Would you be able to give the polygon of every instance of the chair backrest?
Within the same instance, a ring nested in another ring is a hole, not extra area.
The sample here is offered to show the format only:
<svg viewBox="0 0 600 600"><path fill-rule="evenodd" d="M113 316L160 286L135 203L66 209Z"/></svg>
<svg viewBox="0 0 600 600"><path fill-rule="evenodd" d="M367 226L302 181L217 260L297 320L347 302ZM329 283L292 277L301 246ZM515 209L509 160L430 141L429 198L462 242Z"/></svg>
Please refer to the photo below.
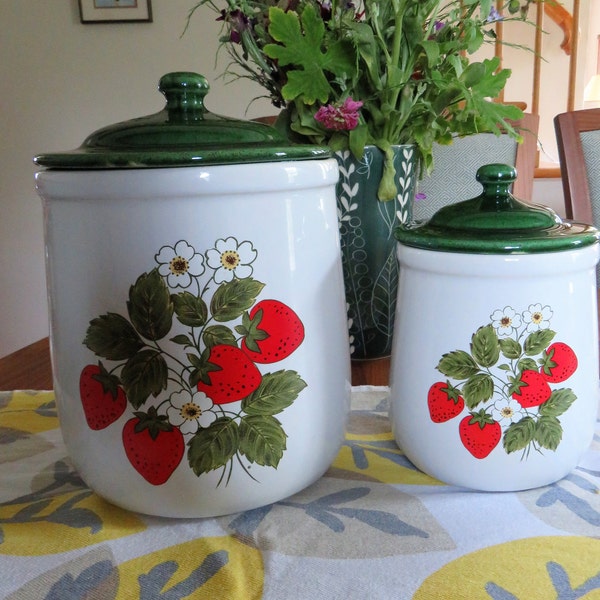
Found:
<svg viewBox="0 0 600 600"><path fill-rule="evenodd" d="M560 114L555 117L554 123L557 140L565 205L565 214L568 219L600 226L600 108L573 111Z"/></svg>
<svg viewBox="0 0 600 600"><path fill-rule="evenodd" d="M429 220L441 207L477 196L482 192L482 188L475 178L478 168L486 164L501 163L515 166L517 170L517 179L513 186L513 194L523 201L531 201L533 192L533 183L537 152L537 137L539 125L539 116L527 112L522 119L512 125L518 129L524 141L520 144L508 135L496 135L492 133L483 133L462 137L456 137L451 145L435 145L433 153L434 163L433 171L417 183L417 191L425 195L425 199L414 201L413 218L418 221Z"/></svg>

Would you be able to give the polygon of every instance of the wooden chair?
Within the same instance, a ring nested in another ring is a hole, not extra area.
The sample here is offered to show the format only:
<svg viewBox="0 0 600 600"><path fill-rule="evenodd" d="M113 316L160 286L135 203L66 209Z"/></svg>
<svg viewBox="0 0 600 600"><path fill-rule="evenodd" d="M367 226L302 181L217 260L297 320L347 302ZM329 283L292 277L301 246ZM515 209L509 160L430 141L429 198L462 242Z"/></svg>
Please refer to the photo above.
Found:
<svg viewBox="0 0 600 600"><path fill-rule="evenodd" d="M554 123L557 140L565 205L565 214L568 219L591 224L600 225L600 108L573 111L560 114L555 117Z"/></svg>
<svg viewBox="0 0 600 600"><path fill-rule="evenodd" d="M539 115L525 113L523 118L513 124L522 135L524 141L520 144L506 134L498 136L492 133L482 133L461 138L457 137L452 145L435 145L434 150L434 168L431 174L425 177L417 183L418 191L425 194L426 198L415 202L413 218L418 221L428 220L443 206L474 197L480 194L482 189L475 177L478 168L483 165L493 163L501 163L513 165L517 170L517 179L514 183L512 193L518 198L524 201L531 201L533 193L534 172L537 159L537 137L539 126Z"/></svg>

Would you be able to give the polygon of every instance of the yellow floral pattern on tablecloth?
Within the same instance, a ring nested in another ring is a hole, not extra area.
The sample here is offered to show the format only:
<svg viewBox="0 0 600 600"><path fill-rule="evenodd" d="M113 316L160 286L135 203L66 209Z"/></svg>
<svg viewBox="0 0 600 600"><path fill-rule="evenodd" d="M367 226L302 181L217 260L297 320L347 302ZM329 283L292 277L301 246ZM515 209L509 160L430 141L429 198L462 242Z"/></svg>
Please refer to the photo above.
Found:
<svg viewBox="0 0 600 600"><path fill-rule="evenodd" d="M0 504L0 554L23 556L38 556L78 549L102 542L135 534L145 530L146 526L137 515L110 504L86 489L78 491L40 498L26 503Z"/></svg>
<svg viewBox="0 0 600 600"><path fill-rule="evenodd" d="M444 484L420 471L410 463L402 451L398 448L391 432L363 435L347 433L345 444L342 447L332 466L336 477L368 479L390 484L423 485L433 485L438 486Z"/></svg>
<svg viewBox="0 0 600 600"><path fill-rule="evenodd" d="M460 600L573 600L580 597L589 600L600 600L600 540L581 537L562 537L550 536L517 540L483 549L463 556L447 564L425 580L412 600L429 600L434 598Z"/></svg>
<svg viewBox="0 0 600 600"><path fill-rule="evenodd" d="M55 397L53 392L42 392L34 394L22 391L14 391L5 406L0 405L0 428L6 428L33 434L58 428L59 424L56 409Z"/></svg>

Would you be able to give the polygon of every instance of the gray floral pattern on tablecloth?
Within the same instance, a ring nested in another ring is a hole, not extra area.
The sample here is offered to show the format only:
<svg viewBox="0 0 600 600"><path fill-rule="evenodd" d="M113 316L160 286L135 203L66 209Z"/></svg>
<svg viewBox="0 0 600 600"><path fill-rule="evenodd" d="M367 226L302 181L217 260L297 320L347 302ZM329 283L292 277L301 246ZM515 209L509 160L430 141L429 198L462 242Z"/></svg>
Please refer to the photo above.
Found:
<svg viewBox="0 0 600 600"><path fill-rule="evenodd" d="M263 549L271 549L286 554L327 558L372 558L402 554L412 554L454 548L454 543L437 521L419 500L392 487L380 484L358 484L354 481L337 480L327 477L288 499L269 506L242 513L234 517L225 517L220 520L228 531L249 543Z"/></svg>

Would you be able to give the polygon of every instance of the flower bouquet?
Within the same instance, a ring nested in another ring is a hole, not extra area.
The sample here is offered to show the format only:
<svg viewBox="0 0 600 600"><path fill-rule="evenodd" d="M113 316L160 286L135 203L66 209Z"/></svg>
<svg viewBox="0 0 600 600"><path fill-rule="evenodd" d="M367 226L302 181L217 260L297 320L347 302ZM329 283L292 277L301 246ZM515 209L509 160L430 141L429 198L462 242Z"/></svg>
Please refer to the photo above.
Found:
<svg viewBox="0 0 600 600"><path fill-rule="evenodd" d="M191 10L190 17L202 6L209 5L225 26L220 42L232 59L226 75L250 78L263 87L274 106L281 110L278 126L285 129L290 139L328 145L334 150L348 149L359 159L366 145L374 145L385 153L384 170L378 193L382 201L396 197L391 145L414 143L422 169L431 170L433 143L450 144L454 135L462 136L485 131L519 136L509 122L523 116L519 108L494 101L503 89L510 74L510 69L501 68L498 57L473 60L472 56L485 42L496 42L494 23L499 20L526 20L528 6L536 0L508 0L498 3L492 0L228 0L220 3L215 0L201 0Z"/></svg>

